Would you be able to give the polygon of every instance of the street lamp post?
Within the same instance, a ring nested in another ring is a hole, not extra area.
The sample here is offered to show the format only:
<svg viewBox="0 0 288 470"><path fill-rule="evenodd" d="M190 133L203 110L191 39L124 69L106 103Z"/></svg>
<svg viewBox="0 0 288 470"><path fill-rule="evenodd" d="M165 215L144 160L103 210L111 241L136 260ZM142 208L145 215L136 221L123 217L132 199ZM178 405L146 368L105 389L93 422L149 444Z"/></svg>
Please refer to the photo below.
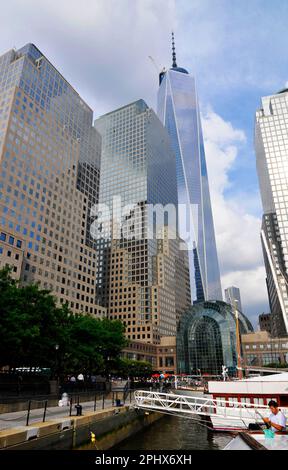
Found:
<svg viewBox="0 0 288 470"><path fill-rule="evenodd" d="M58 368L58 356L59 344L56 344L55 347L55 378L57 381L57 383L59 379L58 374L59 376L58 371L59 373Z"/></svg>
<svg viewBox="0 0 288 470"><path fill-rule="evenodd" d="M50 385L50 393L53 394L58 394L59 390L58 374L59 370L58 356L59 344L55 344L54 346L55 354L55 358L54 367L54 369L52 364L51 366L51 374L49 383Z"/></svg>
<svg viewBox="0 0 288 470"><path fill-rule="evenodd" d="M237 360L237 364L238 378L241 380L243 377L242 365L241 348L240 330L239 323L239 312L237 306L238 301L235 298L233 304L235 317L236 327L236 342Z"/></svg>

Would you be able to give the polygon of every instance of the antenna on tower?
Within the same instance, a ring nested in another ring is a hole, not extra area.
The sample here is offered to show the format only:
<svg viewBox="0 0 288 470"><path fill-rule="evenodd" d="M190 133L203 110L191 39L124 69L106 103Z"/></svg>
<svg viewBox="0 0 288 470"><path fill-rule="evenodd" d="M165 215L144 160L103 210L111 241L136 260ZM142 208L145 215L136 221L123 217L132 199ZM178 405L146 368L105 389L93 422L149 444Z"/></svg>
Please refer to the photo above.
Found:
<svg viewBox="0 0 288 470"><path fill-rule="evenodd" d="M176 56L175 43L174 37L174 33L172 30L172 68L177 68Z"/></svg>

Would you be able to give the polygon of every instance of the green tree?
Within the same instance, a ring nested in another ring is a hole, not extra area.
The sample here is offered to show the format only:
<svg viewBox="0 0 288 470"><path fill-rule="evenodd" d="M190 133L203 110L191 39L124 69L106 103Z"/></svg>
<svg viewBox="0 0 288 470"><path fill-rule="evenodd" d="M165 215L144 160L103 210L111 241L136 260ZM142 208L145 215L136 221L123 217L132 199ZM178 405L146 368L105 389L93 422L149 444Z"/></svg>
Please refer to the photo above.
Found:
<svg viewBox="0 0 288 470"><path fill-rule="evenodd" d="M22 338L28 336L28 334L33 335L33 333L29 328L29 332L22 329L23 323L25 323L25 315L19 311L19 307L17 283L10 277L10 268L3 268L0 272L0 332L1 336L0 349L0 364L1 366L9 364L13 365L17 362L22 345Z"/></svg>
<svg viewBox="0 0 288 470"><path fill-rule="evenodd" d="M89 316L78 315L74 317L74 322L70 331L70 356L68 360L73 363L73 368L83 372L104 373L109 373L109 367L110 361L113 362L127 342L124 335L125 330L122 323L118 321L105 319L95 319Z"/></svg>
<svg viewBox="0 0 288 470"><path fill-rule="evenodd" d="M146 361L131 360L129 359L125 358L119 360L117 365L114 371L123 377L128 377L132 378L137 377L146 377L151 375L153 370L152 367L151 363Z"/></svg>
<svg viewBox="0 0 288 470"><path fill-rule="evenodd" d="M57 343L60 347L67 344L68 326L71 321L72 317L71 313L66 306L57 307L55 298L51 295L50 291L41 289L37 284L32 284L25 286L20 286L18 282L12 279L8 268L5 268L0 271L0 332L1 336L0 353L0 365L8 365L11 367L21 366L30 367L49 367L53 368L55 361L55 346Z"/></svg>
<svg viewBox="0 0 288 470"><path fill-rule="evenodd" d="M109 373L109 366L116 360L126 343L124 326L120 321L102 320L86 315L74 315L69 309L67 305L58 306L55 298L50 291L42 289L36 284L22 286L16 281L12 279L8 267L0 270L0 366L21 367L45 367L50 368L54 376L60 376L69 373L81 372L86 373Z"/></svg>

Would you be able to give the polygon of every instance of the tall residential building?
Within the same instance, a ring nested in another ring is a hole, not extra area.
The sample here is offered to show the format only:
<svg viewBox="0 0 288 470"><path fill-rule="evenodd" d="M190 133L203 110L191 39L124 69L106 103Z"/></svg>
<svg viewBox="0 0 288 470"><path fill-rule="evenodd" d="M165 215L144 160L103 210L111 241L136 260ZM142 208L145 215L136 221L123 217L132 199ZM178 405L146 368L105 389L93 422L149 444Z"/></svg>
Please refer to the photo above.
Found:
<svg viewBox="0 0 288 470"><path fill-rule="evenodd" d="M176 334L176 325L177 317L183 307L179 302L189 302L189 293L184 292L186 286L189 292L189 273L187 269L187 255L185 251L178 253L180 240L177 234L177 189L175 171L175 156L171 148L168 134L153 110L149 109L143 100L139 100L105 115L95 121L95 126L102 136L101 177L99 203L107 206L99 208L95 237L97 241L99 257L97 277L98 301L108 308L108 317L122 320L126 326L126 334L130 340L159 344L161 336L172 336ZM147 205L165 205L172 204L175 210L175 219L167 220L167 214L160 210L165 223L161 226ZM177 299L177 282L181 284L183 295L181 300ZM166 223L175 236L170 238ZM116 196L117 202L113 207L113 200ZM184 278L179 278L184 271Z"/></svg>
<svg viewBox="0 0 288 470"><path fill-rule="evenodd" d="M172 69L161 72L159 79L160 83L158 94L158 115L168 131L176 158L176 165L178 201L182 208L179 214L179 236L188 243L189 253L190 278L192 299L196 301L211 300L222 300L222 294L211 204L203 138L196 86L194 77L190 75L186 69L177 66L173 35L172 39L173 55Z"/></svg>
<svg viewBox="0 0 288 470"><path fill-rule="evenodd" d="M89 209L98 200L101 145L101 137L93 126L93 112L72 87L41 52L38 48L30 43L18 50L11 50L0 57L0 265L9 264L12 268L15 276L23 282L39 282L42 288L51 289L61 303L67 302L73 311L102 316L107 311L95 304L96 249L89 235Z"/></svg>
<svg viewBox="0 0 288 470"><path fill-rule="evenodd" d="M288 334L288 293L287 289L288 257L288 161L287 157L288 147L288 88L274 95L263 97L261 108L256 112L255 135L255 146L257 167L263 210L261 237L266 273L266 278L270 307L273 318L273 334L279 336Z"/></svg>
<svg viewBox="0 0 288 470"><path fill-rule="evenodd" d="M225 289L225 301L229 304L236 307L241 312L243 312L242 308L240 292L239 288L238 288L234 286L231 286Z"/></svg>

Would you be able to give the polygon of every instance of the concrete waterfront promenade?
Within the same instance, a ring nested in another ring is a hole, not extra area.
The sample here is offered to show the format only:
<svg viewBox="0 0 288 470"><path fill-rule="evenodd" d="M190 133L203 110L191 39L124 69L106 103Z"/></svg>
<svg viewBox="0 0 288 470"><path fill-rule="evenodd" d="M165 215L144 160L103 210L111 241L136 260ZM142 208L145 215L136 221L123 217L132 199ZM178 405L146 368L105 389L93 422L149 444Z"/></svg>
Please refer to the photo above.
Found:
<svg viewBox="0 0 288 470"><path fill-rule="evenodd" d="M6 413L0 414L0 431L7 429L13 428L26 425L28 410L16 412ZM49 421L51 419L66 418L70 418L70 406L65 406L61 407L57 406L49 407L48 406L46 414L45 421ZM44 408L38 408L30 410L29 424L31 424L43 421ZM104 409L111 408L113 404L112 398L105 398L104 403L101 397L96 402L96 411L99 411L103 409L103 403L104 405ZM90 401L81 403L82 409L82 413L94 411L95 403L94 401ZM75 403L72 408L72 414L71 418L76 416ZM131 404L134 399L132 395Z"/></svg>
<svg viewBox="0 0 288 470"><path fill-rule="evenodd" d="M47 450L51 449L68 450L85 446L92 446L99 450L104 450L112 448L120 442L161 418L160 414L136 409L134 405L133 395L126 405L116 406L111 398L97 401L96 406L96 411L94 411L95 401L82 402L82 416L75 416L76 410L72 408L73 413L70 417L70 407L49 407L46 412L45 421L43 423L43 408L31 410L29 425L26 425L27 413L23 411L0 414L1 429L0 434L0 450ZM91 435L95 437L92 445L91 441Z"/></svg>

